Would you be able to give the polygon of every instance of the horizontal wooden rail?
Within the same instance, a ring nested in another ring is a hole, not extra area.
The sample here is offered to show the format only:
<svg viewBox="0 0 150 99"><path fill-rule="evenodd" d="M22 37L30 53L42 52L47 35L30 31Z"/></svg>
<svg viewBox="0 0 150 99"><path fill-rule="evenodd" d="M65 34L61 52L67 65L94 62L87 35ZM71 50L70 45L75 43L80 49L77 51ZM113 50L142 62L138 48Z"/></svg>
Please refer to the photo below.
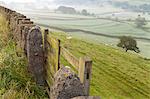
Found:
<svg viewBox="0 0 150 99"><path fill-rule="evenodd" d="M65 48L63 47L61 47L61 55L74 67L77 71L79 68L79 59L77 58Z"/></svg>

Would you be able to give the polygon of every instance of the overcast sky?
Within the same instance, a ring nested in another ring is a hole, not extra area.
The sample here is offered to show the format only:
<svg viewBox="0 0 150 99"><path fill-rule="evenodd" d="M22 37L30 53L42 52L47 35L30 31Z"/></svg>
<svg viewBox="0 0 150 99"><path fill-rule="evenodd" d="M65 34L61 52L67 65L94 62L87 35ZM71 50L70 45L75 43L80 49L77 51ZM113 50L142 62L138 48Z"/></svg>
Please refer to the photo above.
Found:
<svg viewBox="0 0 150 99"><path fill-rule="evenodd" d="M0 1L4 1L4 2L12 2L13 1L13 2L35 2L35 1L39 1L39 0L0 0ZM129 0L114 0L114 1L129 1ZM42 0L42 1L48 1L49 3L50 1L54 1L54 0ZM41 1L41 0L40 1ZM86 0L85 0L86 1Z"/></svg>
<svg viewBox="0 0 150 99"><path fill-rule="evenodd" d="M13 2L34 2L39 0L0 0L1 1L8 3ZM44 1L55 1L53 0L41 0Z"/></svg>

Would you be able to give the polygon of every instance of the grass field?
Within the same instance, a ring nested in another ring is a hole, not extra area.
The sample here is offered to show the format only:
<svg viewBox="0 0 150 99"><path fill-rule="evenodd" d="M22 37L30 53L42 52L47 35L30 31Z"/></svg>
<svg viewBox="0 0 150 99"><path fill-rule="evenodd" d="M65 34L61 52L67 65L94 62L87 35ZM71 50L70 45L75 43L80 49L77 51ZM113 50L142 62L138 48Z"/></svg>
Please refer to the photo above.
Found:
<svg viewBox="0 0 150 99"><path fill-rule="evenodd" d="M133 22L127 21L116 21L108 19L99 19L92 17L83 16L77 15L73 15L57 14L50 12L52 13L44 13L46 12L40 13L36 12L32 13L28 12L24 12L25 14L33 19L35 23L39 23L47 25L52 26L58 27L66 29L79 29L83 30L90 31L103 34L117 36L122 36L127 35L125 36L141 37L150 39L150 36L149 29L145 30L138 28L136 28L136 26ZM83 39L88 42L90 41L95 44L102 43L115 47L116 47L116 45L119 41L118 39L110 38L111 37L106 37L99 35L93 35L77 31L73 31L75 32L66 32L70 35L74 37L76 37L80 39ZM150 41L142 40L138 40L137 39L138 45L141 51L140 55L147 58L150 58L150 51L149 53L150 47ZM128 18L135 19L139 13L127 12L121 12L116 14L117 17L118 15L118 19L122 19L121 20L125 18L128 19ZM145 19L149 19L150 17L149 15L145 15L143 16L147 18ZM145 27L149 28L150 24L149 22L148 25ZM102 17L107 17L107 15L102 15ZM55 29L54 31L56 31Z"/></svg>
<svg viewBox="0 0 150 99"><path fill-rule="evenodd" d="M120 50L101 44L97 45L97 44L88 43L84 41L74 38L70 40L66 39L67 34L63 33L59 33L54 32L52 35L60 39L61 39L62 43L61 44L67 48L70 51L77 57L86 56L84 55L91 57L93 61L92 79L91 83L91 87L90 94L93 95L97 95L102 97L102 99L149 99L150 97L150 61L146 60L135 54L129 53L123 52L125 51ZM63 63L68 66L69 64L66 63L62 57L62 63Z"/></svg>

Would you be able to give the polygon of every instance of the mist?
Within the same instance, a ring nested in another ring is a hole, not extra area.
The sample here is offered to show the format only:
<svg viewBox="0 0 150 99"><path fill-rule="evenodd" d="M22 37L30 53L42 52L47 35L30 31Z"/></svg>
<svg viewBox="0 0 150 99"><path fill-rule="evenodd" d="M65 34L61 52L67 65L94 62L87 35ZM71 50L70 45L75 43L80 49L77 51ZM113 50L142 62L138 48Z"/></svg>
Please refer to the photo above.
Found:
<svg viewBox="0 0 150 99"><path fill-rule="evenodd" d="M144 38L149 39L149 32L148 34L149 29L150 28L146 27L145 26L146 30L136 28L136 24L135 26L134 22L139 14L142 18L144 18L149 22L150 18L150 11L149 13L150 6L150 2L147 0L142 1L138 0L85 0L25 0L27 1L21 0L1 0L0 5L2 5L19 12L34 20L34 22L39 23L37 24L41 23L44 25L49 25L53 26L62 27L62 26L68 29L73 28L77 29L81 29L81 31L87 30L91 32L103 34L116 35L116 36L121 35L133 36L137 38ZM89 37L89 39L93 39L92 37L97 38L95 42L102 42L106 44L114 45L115 46L117 42L117 40L116 39L108 38L112 40L108 40L97 36L91 35L93 36ZM147 54L150 49L147 45L148 44L149 46L149 42L141 40L138 40L140 46L143 51L142 50L142 55L145 56L150 57L150 55ZM65 12L59 11L61 7L66 8L73 9L75 13ZM81 26L83 25L79 23L82 18L81 22L88 24L88 25L91 24L90 28L82 27ZM76 32L76 34L80 35L80 33ZM84 10L86 13L81 12ZM103 25L98 25L100 24L105 24ZM149 25L149 23L148 22L147 26ZM93 24L95 24L93 27L92 23ZM75 19L74 21L72 20ZM75 26L73 25L76 24ZM111 42L113 41L114 43Z"/></svg>

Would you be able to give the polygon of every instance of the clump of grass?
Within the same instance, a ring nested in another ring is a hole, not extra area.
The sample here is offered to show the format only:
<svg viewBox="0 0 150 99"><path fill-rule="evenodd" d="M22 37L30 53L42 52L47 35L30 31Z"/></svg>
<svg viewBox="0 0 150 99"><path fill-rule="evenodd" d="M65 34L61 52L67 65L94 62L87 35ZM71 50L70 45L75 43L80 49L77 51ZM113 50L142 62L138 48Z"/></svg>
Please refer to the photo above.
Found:
<svg viewBox="0 0 150 99"><path fill-rule="evenodd" d="M46 95L46 91L43 87L36 85L36 84L33 79L31 75L28 73L27 68L27 61L25 57L24 56L20 57L19 58L16 54L16 49L17 51L16 45L14 41L10 36L10 33L8 28L7 22L4 17L0 16L0 26L2 26L0 29L0 37L3 39L0 39L0 98L7 99L43 99L48 98L47 93ZM2 28L3 27L5 28Z"/></svg>

